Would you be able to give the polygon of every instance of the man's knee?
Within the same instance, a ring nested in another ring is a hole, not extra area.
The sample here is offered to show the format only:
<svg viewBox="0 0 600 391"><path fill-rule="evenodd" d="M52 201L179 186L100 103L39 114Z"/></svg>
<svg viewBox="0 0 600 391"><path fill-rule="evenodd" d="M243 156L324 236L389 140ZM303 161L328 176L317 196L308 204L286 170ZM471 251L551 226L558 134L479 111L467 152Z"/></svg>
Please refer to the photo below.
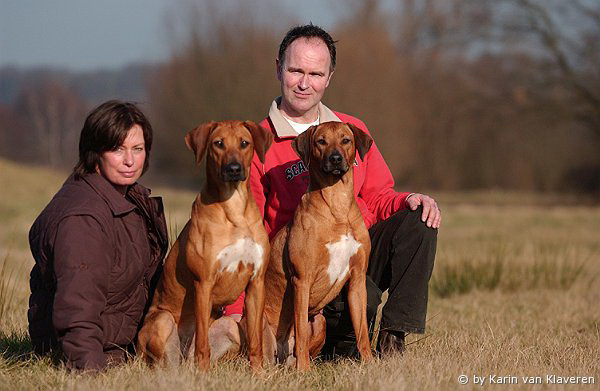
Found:
<svg viewBox="0 0 600 391"><path fill-rule="evenodd" d="M429 241L437 239L437 229L426 226L428 224L422 220L423 212L423 206L419 205L418 209L412 210L408 209L397 213L398 223L395 240L398 241L404 241L407 234L412 235L419 239Z"/></svg>
<svg viewBox="0 0 600 391"><path fill-rule="evenodd" d="M425 222L423 222L421 218L423 210L421 205L415 211L410 210L406 212L399 227L398 226L393 239L393 245L396 251L415 251L414 256L418 257L419 261L418 264L424 265L429 272L429 276L432 270L437 246L437 234L438 230L427 226Z"/></svg>
<svg viewBox="0 0 600 391"><path fill-rule="evenodd" d="M404 230L405 234L404 238L396 238L400 243L405 240L411 241L417 250L419 262L417 263L424 266L423 271L427 276L427 281L431 277L437 246L437 236L438 230L427 226L425 222L423 222L421 217L423 212L422 206L420 206L414 211L410 211L406 221L409 225Z"/></svg>

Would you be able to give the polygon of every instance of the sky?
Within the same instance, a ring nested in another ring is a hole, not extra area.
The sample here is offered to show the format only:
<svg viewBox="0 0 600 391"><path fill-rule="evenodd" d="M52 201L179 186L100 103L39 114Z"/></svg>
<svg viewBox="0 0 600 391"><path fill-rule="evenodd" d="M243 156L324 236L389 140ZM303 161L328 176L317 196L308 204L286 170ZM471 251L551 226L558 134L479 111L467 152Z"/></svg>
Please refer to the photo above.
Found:
<svg viewBox="0 0 600 391"><path fill-rule="evenodd" d="M167 58L170 52L167 34L168 17L177 11L178 5L183 5L186 1L178 0L0 0L0 67L12 66L29 68L43 66L63 67L80 71L119 67L136 62L158 62ZM334 22L332 0L303 0L299 8L296 0L243 0L259 9L276 1L287 14L299 22L312 22L327 28ZM228 0L221 0L221 4L236 2Z"/></svg>

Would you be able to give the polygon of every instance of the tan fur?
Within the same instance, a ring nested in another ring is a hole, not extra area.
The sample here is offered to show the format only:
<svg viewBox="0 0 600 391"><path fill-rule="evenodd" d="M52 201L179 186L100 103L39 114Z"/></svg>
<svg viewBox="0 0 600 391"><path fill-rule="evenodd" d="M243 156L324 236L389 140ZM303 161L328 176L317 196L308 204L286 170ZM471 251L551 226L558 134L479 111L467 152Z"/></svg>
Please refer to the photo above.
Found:
<svg viewBox="0 0 600 391"><path fill-rule="evenodd" d="M191 217L174 244L165 262L164 269L150 308L138 337L138 351L147 361L168 364L178 363L181 357L193 356L202 369L209 369L210 360L239 350L241 341L237 324L232 319L218 318L218 309L234 301L246 289L245 305L249 332L247 339L249 359L253 370L258 371L262 364L262 333L264 297L264 276L269 256L269 242L259 211L246 185L254 151L262 161L272 141L272 135L251 121L209 122L196 128L186 135L186 144L195 154L198 164L206 154L206 184L193 203ZM241 164L245 179L228 181L222 169L232 162ZM225 270L218 258L219 254L230 262L232 270ZM236 261L238 255L258 262L245 263ZM258 249L262 247L262 259L257 259ZM226 253L227 246L237 251ZM239 249L235 243L244 245Z"/></svg>
<svg viewBox="0 0 600 391"><path fill-rule="evenodd" d="M366 154L372 142L369 136L354 126L335 122L329 122L310 128L295 139L293 146L309 168L310 182L308 191L302 198L291 223L280 230L271 242L271 254L265 277L265 318L271 338L276 340L276 352L265 350L266 360L293 363L299 370L309 369L310 358L318 354L323 345L325 336L325 320L320 310L339 293L348 280L348 299L351 317L357 340L358 349L363 360L369 360L372 356L369 343L366 314L366 289L365 282L370 246L369 235L354 196L353 179L353 166L357 150L361 158ZM339 240L346 235L356 240L348 262L348 272L336 274L341 278L332 283L328 270L330 263L334 261L344 265L343 260L333 259L327 247L338 242L343 248L344 242ZM343 160L340 164L342 172L328 172L327 163L336 150Z"/></svg>

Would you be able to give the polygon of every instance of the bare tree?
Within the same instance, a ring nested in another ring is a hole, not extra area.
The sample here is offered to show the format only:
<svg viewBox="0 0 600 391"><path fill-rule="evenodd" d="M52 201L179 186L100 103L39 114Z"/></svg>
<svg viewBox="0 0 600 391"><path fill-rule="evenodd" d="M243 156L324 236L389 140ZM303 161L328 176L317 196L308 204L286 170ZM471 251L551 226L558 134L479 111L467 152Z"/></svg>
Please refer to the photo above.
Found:
<svg viewBox="0 0 600 391"><path fill-rule="evenodd" d="M25 129L31 129L30 141L31 145L25 146L36 151L36 161L49 164L55 167L74 165L77 154L77 142L80 128L85 117L86 107L82 100L71 90L59 83L52 80L45 80L38 84L31 84L23 89L15 105L15 112L25 124Z"/></svg>
<svg viewBox="0 0 600 391"><path fill-rule="evenodd" d="M599 158L590 141L598 139L598 114L600 42L600 5L590 0L576 0L569 2L525 0L352 0L337 8L344 16L330 31L338 43L338 64L335 75L324 99L326 104L365 120L399 184L414 188L513 188L533 190L562 190L565 178L574 167ZM187 130L201 122L229 118L262 119L271 100L279 91L274 75L274 58L281 35L292 23L276 31L263 21L251 17L241 20L235 16L245 12L243 7L218 8L213 0L186 13L186 22L179 26L183 32L170 61L159 70L151 85L152 104L162 152L157 155L161 168L176 168L179 173L189 174L193 164L184 151L182 137ZM567 19L577 21L577 26L568 28L562 23ZM226 23L234 18L238 23Z"/></svg>
<svg viewBox="0 0 600 391"><path fill-rule="evenodd" d="M503 20L506 36L511 38L520 37L520 42L530 42L538 47L538 54L549 58L549 62L553 69L541 75L541 81L546 85L553 85L562 89L566 97L565 104L571 108L571 115L583 123L594 134L600 145L600 70L598 66L600 59L600 2L585 0L573 0L566 2L530 0L506 0L503 1L514 9L513 15L520 15L520 17Z"/></svg>
<svg viewBox="0 0 600 391"><path fill-rule="evenodd" d="M197 172L192 159L185 149L183 139L186 132L201 123L214 120L237 119L258 121L266 115L269 103L278 90L275 75L275 64L277 37L270 24L261 25L252 15L253 11L246 2L233 2L239 6L228 8L214 0L199 4L189 4L179 11L184 11L183 23L173 45L175 49L169 61L162 66L150 84L150 98L157 131L156 166L162 169L178 168L170 176L179 176L185 182L197 183ZM243 14L244 18L231 16ZM232 17L237 22L231 23Z"/></svg>

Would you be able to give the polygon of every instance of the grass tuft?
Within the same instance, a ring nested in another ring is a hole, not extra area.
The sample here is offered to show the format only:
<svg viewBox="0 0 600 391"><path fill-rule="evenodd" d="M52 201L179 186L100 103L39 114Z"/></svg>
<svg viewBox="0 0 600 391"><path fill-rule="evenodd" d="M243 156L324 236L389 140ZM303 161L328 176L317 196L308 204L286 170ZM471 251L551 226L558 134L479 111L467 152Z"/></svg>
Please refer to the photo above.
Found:
<svg viewBox="0 0 600 391"><path fill-rule="evenodd" d="M9 252L7 252L4 257L0 266L0 319L5 319L6 315L13 304L14 295L15 291L15 284L14 271L9 269L7 265L9 257Z"/></svg>
<svg viewBox="0 0 600 391"><path fill-rule="evenodd" d="M9 334L5 334L4 332L0 332L0 355L4 361L14 364L17 363L25 363L30 361L35 358L35 356L29 335L25 332L13 332Z"/></svg>
<svg viewBox="0 0 600 391"><path fill-rule="evenodd" d="M586 265L593 256L597 256L597 251L590 252L585 255L578 254L578 248L564 245L556 249L550 249L540 246L534 247L530 254L519 253L517 249L493 251L486 252L492 258L481 260L467 258L437 266L430 284L432 294L442 298L469 293L474 290L492 291L497 289L507 292L523 291L536 289L567 290L586 274ZM526 259L526 262L515 262L515 259Z"/></svg>

